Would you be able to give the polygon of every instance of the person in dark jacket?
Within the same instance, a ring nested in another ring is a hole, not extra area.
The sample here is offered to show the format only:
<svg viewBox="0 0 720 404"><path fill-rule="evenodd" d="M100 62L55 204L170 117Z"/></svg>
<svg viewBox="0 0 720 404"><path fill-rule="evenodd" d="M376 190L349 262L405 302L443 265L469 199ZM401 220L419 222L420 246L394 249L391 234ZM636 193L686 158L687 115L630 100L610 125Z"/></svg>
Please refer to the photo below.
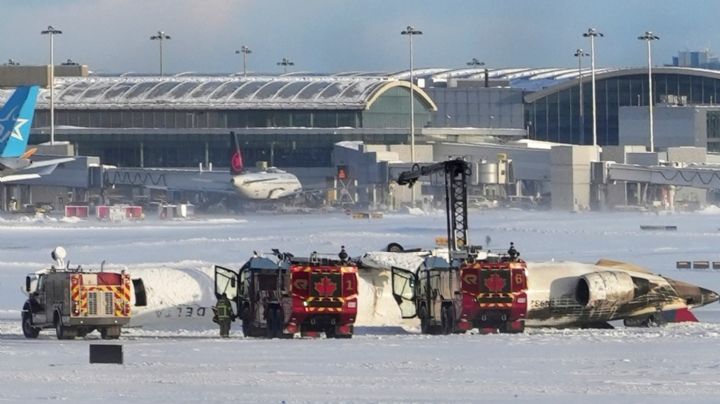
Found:
<svg viewBox="0 0 720 404"><path fill-rule="evenodd" d="M516 249L513 242L510 243L510 247L507 252L507 253L510 258L511 261L515 261L519 256L520 254Z"/></svg>
<svg viewBox="0 0 720 404"><path fill-rule="evenodd" d="M233 319L234 315L231 303L227 297L224 292L218 299L217 305L213 308L214 315L213 320L220 325L220 337L229 337L229 333L232 319Z"/></svg>

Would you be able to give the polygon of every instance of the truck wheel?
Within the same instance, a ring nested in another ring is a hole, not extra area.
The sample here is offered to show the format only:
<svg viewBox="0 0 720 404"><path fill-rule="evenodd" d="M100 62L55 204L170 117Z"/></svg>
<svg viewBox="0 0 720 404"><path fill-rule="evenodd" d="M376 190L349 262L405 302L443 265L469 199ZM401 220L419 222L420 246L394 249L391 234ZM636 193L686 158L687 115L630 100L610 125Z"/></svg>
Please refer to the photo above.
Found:
<svg viewBox="0 0 720 404"><path fill-rule="evenodd" d="M419 311L418 315L420 319L420 323L421 333L424 334L430 334L432 330L430 325L430 321L427 314L427 309L423 306L422 306Z"/></svg>
<svg viewBox="0 0 720 404"><path fill-rule="evenodd" d="M517 320L513 322L509 321L505 323L503 328L499 329L504 333L515 334L524 332L524 321L520 320Z"/></svg>
<svg viewBox="0 0 720 404"><path fill-rule="evenodd" d="M253 324L251 320L244 319L242 325L243 331L243 335L246 337L262 337L264 334L262 329L258 327L253 326L252 323Z"/></svg>
<svg viewBox="0 0 720 404"><path fill-rule="evenodd" d="M120 335L121 331L121 327L108 327L100 329L101 337L103 339L118 339Z"/></svg>
<svg viewBox="0 0 720 404"><path fill-rule="evenodd" d="M277 307L273 307L269 309L267 321L267 338L279 338L282 336L283 326L283 317L281 308Z"/></svg>
<svg viewBox="0 0 720 404"><path fill-rule="evenodd" d="M242 327L243 335L246 337L254 337L254 333L252 332L252 328L251 321L244 318L242 320Z"/></svg>
<svg viewBox="0 0 720 404"><path fill-rule="evenodd" d="M23 314L22 323L22 330L25 337L28 338L33 339L38 337L40 329L36 328L32 325L32 319L30 313Z"/></svg>
<svg viewBox="0 0 720 404"><path fill-rule="evenodd" d="M452 306L448 305L441 308L441 331L443 335L447 335L452 333L454 328L454 315Z"/></svg>
<svg viewBox="0 0 720 404"><path fill-rule="evenodd" d="M58 318L56 318L55 325L56 332L56 336L58 340L69 340L74 338L76 334L75 330L70 327L63 326L61 320Z"/></svg>

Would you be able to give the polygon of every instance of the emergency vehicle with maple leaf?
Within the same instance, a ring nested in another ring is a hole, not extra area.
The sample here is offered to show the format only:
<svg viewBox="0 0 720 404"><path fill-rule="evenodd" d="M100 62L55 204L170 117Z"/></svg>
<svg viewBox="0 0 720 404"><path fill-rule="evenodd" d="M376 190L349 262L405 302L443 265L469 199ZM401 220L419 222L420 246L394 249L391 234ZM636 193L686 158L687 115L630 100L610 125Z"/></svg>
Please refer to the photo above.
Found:
<svg viewBox="0 0 720 404"><path fill-rule="evenodd" d="M391 281L393 295L400 308L403 318L419 317L422 333L439 334L460 333L477 327L482 332L523 332L527 312L527 272L525 263L513 247L505 255L491 254L468 243L467 179L470 175L470 164L460 158L421 167L415 164L412 171L400 173L397 184L412 186L420 177L440 173L444 174L445 182L447 220L448 225L447 246L445 253L430 253L415 271L395 267L391 268Z"/></svg>
<svg viewBox="0 0 720 404"><path fill-rule="evenodd" d="M237 271L215 265L215 293L219 298L223 293L232 301L235 317L241 320L244 335L250 337L290 338L297 334L304 336L318 336L323 333L329 338L351 338L358 307L358 289L357 266L351 262L343 249L337 259L314 253L308 258L301 258L274 250L273 258L255 255Z"/></svg>
<svg viewBox="0 0 720 404"><path fill-rule="evenodd" d="M130 275L124 271L118 272L103 271L102 265L99 271L84 270L79 266L71 268L63 263L67 252L61 247L56 247L51 254L56 263L50 268L26 276L25 291L28 296L22 310L22 331L26 338L37 338L42 329L54 328L58 339L72 339L76 337L82 337L95 330L99 331L103 339L116 339L120 336L122 327L130 322L130 306L131 282Z"/></svg>

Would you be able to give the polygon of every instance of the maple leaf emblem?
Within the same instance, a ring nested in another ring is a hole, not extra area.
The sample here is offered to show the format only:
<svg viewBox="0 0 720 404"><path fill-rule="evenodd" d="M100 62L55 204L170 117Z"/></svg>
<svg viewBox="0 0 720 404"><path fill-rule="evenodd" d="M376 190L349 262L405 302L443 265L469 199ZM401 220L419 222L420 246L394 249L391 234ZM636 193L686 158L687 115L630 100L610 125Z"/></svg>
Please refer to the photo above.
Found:
<svg viewBox="0 0 720 404"><path fill-rule="evenodd" d="M332 281L329 277L325 276L318 282L314 282L314 288L318 295L322 297L332 297L337 288L336 283Z"/></svg>
<svg viewBox="0 0 720 404"><path fill-rule="evenodd" d="M496 274L492 274L492 275L485 279L484 284L490 292L498 292L502 291L505 287L506 282L500 275Z"/></svg>

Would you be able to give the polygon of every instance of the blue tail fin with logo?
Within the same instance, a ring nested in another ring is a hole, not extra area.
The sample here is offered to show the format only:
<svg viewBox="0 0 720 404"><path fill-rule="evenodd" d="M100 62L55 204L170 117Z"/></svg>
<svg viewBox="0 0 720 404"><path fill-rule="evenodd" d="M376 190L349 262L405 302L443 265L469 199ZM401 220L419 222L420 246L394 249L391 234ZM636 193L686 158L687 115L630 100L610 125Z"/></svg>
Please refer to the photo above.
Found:
<svg viewBox="0 0 720 404"><path fill-rule="evenodd" d="M27 146L38 93L38 86L19 86L11 96L0 111L0 157L19 157L23 155Z"/></svg>

